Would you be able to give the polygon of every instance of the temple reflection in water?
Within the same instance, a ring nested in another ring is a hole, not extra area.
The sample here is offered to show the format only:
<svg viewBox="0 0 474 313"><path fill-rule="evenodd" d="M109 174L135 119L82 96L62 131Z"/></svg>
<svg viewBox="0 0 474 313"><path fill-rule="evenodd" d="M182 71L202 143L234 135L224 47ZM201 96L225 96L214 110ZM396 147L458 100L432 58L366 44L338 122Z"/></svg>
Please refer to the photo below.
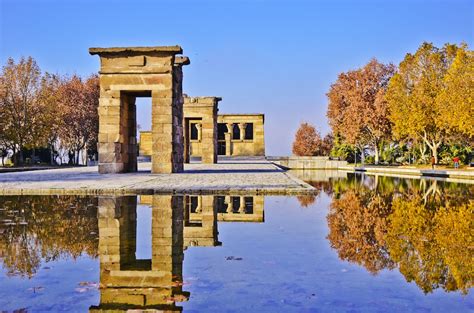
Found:
<svg viewBox="0 0 474 313"><path fill-rule="evenodd" d="M219 241L219 224L231 222L246 222L261 223L265 221L263 196L228 195L224 196L212 195L94 196L0 196L0 263L5 274L4 281L35 277L40 272L45 273L57 264L65 264L77 259L100 259L100 301L95 300L85 303L90 312L120 311L139 309L182 311L179 302L188 300L190 295L183 283L184 250L205 247L227 246ZM407 282L414 282L422 292L428 294L436 291L469 294L474 282L474 238L472 231L474 224L474 185L450 183L434 180L405 179L362 175L348 175L347 179L331 179L327 181L309 181L317 190L316 194L296 197L302 207L310 207L321 196L330 196L328 210L323 222L328 228L328 233L324 235L329 245L341 260L362 266L374 276L385 270L397 269ZM266 199L267 212L295 215L295 211L272 210L279 200ZM235 231L245 225L238 227L221 227L221 233ZM95 289L96 276L80 282L95 285L90 290ZM275 252L267 240L265 253L271 254ZM257 234L265 233L269 227L258 227ZM248 254L252 255L256 252L250 246ZM290 223L284 227L299 227ZM202 277L209 277L209 273L204 272ZM193 262L185 268L195 267ZM292 205L289 200L285 205Z"/></svg>
<svg viewBox="0 0 474 313"><path fill-rule="evenodd" d="M154 195L152 196L130 196L114 197L100 196L98 202L99 246L100 270L100 305L90 307L90 312L102 312L110 310L155 309L171 312L183 310L175 303L189 300L189 292L183 291L182 274L184 251L188 246L219 246L217 221L256 222L263 222L263 196L254 197L242 196L214 196L208 195L190 196ZM138 209L142 205L151 206L151 242L149 248L139 247L149 239L144 237L139 225L143 226Z"/></svg>

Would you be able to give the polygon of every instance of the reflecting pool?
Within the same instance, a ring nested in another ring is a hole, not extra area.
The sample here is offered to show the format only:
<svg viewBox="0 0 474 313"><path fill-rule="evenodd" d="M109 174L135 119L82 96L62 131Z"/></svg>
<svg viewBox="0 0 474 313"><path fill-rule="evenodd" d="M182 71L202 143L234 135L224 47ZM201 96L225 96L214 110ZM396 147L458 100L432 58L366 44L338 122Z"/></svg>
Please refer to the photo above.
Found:
<svg viewBox="0 0 474 313"><path fill-rule="evenodd" d="M472 291L474 275L474 185L430 180L407 179L348 174L327 175L315 172L303 177L318 190L314 195L296 197L241 195L153 195L131 196L0 196L0 311L13 312L119 312L136 309L194 312L471 312L474 308Z"/></svg>

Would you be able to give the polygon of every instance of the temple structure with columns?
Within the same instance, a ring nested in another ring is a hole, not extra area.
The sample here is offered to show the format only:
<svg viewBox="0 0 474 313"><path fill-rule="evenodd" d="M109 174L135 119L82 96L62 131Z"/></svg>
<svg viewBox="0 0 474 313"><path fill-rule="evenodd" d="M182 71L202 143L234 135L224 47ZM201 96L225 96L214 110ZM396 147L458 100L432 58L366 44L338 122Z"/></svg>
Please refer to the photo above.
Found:
<svg viewBox="0 0 474 313"><path fill-rule="evenodd" d="M218 115L217 122L218 151L218 155L233 156L265 156L264 133L264 114L223 114Z"/></svg>
<svg viewBox="0 0 474 313"><path fill-rule="evenodd" d="M217 156L265 156L264 129L264 114L217 114L218 110L218 103L222 99L218 97L196 97L196 98L184 97L184 119L183 123L184 133L184 162L189 163L191 157L200 157L203 163L217 163ZM139 156L150 156L152 152L151 149L153 142L150 131L140 131L139 146Z"/></svg>

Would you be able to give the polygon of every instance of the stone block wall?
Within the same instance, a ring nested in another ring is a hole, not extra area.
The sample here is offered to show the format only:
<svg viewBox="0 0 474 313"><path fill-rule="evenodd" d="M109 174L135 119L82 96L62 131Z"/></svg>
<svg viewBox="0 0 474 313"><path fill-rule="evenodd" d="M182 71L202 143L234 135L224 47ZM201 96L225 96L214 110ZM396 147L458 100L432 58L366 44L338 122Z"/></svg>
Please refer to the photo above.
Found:
<svg viewBox="0 0 474 313"><path fill-rule="evenodd" d="M139 136L139 155L142 156L151 156L152 152L152 135L151 131L140 131Z"/></svg>
<svg viewBox="0 0 474 313"><path fill-rule="evenodd" d="M114 48L90 48L90 53L99 55L101 60L100 77L99 124L99 173L108 173L132 172L137 170L136 161L137 150L136 129L136 110L135 101L136 97L152 97L152 173L170 173L183 171L183 152L182 107L183 103L182 92L182 65L190 64L188 58L174 57L183 51L178 45L171 47L136 47Z"/></svg>
<svg viewBox="0 0 474 313"><path fill-rule="evenodd" d="M218 117L218 123L227 125L227 133L224 140L219 140L226 144L226 151L225 155L232 156L265 156L264 129L264 114L220 114ZM244 131L242 127L249 123L253 123L253 139L249 140L243 139ZM231 127L238 127L240 131L240 139L233 139Z"/></svg>
<svg viewBox="0 0 474 313"><path fill-rule="evenodd" d="M185 133L184 138L185 142L184 147L184 154L185 162L189 162L189 156L201 156L202 160L202 163L217 163L217 121L218 103L222 99L217 97L185 97L183 110L184 114ZM196 123L199 125L198 130L198 139L193 141L190 136L190 123Z"/></svg>
<svg viewBox="0 0 474 313"><path fill-rule="evenodd" d="M290 169L296 169L300 170L307 169L337 169L341 166L347 166L347 162L340 160L332 160L328 157L322 156L292 156L290 157L268 157L267 159L272 162L285 168Z"/></svg>

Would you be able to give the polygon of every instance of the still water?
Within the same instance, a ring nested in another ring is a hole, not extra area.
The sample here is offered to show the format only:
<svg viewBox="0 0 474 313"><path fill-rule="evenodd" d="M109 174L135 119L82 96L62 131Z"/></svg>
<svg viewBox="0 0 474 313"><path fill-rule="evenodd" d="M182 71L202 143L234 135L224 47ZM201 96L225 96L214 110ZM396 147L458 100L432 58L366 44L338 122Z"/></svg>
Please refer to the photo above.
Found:
<svg viewBox="0 0 474 313"><path fill-rule="evenodd" d="M280 196L222 196L204 195L104 196L94 197L72 196L0 196L0 312L99 312L149 308L169 311L204 312L474 312L474 299L472 292L474 273L474 185L449 183L438 181L351 175L346 178L336 178L320 181L306 177L319 191L315 196L284 197Z"/></svg>

